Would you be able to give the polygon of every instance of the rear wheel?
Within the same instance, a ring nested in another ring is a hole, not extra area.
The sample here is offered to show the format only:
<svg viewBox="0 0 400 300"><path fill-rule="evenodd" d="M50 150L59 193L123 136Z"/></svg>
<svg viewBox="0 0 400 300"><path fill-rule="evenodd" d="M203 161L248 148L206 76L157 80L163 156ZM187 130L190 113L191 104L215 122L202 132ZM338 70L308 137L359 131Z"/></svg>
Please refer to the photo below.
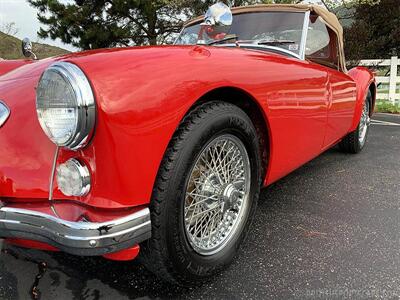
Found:
<svg viewBox="0 0 400 300"><path fill-rule="evenodd" d="M351 153L359 153L365 146L369 129L370 121L370 108L371 98L372 96L370 91L365 100L361 116L360 121L357 128L354 132L349 133L339 144L339 148L344 152Z"/></svg>
<svg viewBox="0 0 400 300"><path fill-rule="evenodd" d="M185 285L191 285L212 276L230 263L247 233L254 214L261 183L261 168L259 142L256 131L249 117L240 109L234 105L222 102L210 102L195 108L183 121L173 138L167 150L160 169L150 205L152 225L152 238L142 245L142 258L146 266L155 273L172 282Z"/></svg>

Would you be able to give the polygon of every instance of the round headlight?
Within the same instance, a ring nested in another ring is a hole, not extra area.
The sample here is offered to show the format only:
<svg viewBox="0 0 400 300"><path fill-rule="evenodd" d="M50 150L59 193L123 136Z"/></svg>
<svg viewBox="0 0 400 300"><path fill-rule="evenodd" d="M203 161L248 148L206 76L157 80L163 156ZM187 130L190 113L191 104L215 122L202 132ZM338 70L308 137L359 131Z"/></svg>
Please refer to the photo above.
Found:
<svg viewBox="0 0 400 300"><path fill-rule="evenodd" d="M57 62L48 67L42 75L37 88L36 97L36 107L39 121L42 128L49 139L59 146L64 146L74 150L85 146L89 141L93 132L95 121L95 105L94 96L89 82L85 75L80 68L73 64L66 62Z"/></svg>

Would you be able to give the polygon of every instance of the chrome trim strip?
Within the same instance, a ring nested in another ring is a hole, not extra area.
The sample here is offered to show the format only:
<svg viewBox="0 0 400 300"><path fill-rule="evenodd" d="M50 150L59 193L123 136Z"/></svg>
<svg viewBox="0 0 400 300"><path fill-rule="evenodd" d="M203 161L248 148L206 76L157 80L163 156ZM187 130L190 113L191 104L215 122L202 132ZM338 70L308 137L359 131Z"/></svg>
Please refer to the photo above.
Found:
<svg viewBox="0 0 400 300"><path fill-rule="evenodd" d="M309 23L310 19L310 11L306 11L305 14L304 19L302 36L301 40L300 49L300 59L305 60L305 54L306 44L308 32Z"/></svg>
<svg viewBox="0 0 400 300"><path fill-rule="evenodd" d="M55 153L54 152L52 167L50 176L49 189L49 196L48 200L50 201L53 200L53 196L54 182L55 173L57 161L58 156L59 148L60 147L56 146Z"/></svg>
<svg viewBox="0 0 400 300"><path fill-rule="evenodd" d="M59 149L60 148L56 145L55 153L54 154L51 172L49 182L49 195L48 199L50 202L50 207L55 216L59 217L53 202L53 198L54 180L56 167Z"/></svg>
<svg viewBox="0 0 400 300"><path fill-rule="evenodd" d="M8 106L1 100L0 101L0 128L6 122L9 117L11 112Z"/></svg>
<svg viewBox="0 0 400 300"><path fill-rule="evenodd" d="M84 222L74 222L66 221L52 215L25 209L5 207L0 207L0 238L18 238L29 239L44 242L54 246L65 252L80 255L101 255L118 251L137 244L151 237L151 229L150 212L148 208L145 208L127 216L110 221L100 223Z"/></svg>

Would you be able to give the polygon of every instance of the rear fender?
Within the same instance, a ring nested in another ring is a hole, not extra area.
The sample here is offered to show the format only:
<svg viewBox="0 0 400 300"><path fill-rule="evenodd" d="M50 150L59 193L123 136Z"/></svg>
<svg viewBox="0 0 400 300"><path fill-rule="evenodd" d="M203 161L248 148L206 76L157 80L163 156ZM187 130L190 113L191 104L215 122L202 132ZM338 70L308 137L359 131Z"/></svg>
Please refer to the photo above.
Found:
<svg viewBox="0 0 400 300"><path fill-rule="evenodd" d="M369 90L372 84L373 88L372 91L371 116L374 109L375 102L376 98L376 83L374 75L370 70L364 67L355 67L349 71L348 75L356 82L356 104L353 118L352 125L349 132L356 130L361 117L364 102Z"/></svg>

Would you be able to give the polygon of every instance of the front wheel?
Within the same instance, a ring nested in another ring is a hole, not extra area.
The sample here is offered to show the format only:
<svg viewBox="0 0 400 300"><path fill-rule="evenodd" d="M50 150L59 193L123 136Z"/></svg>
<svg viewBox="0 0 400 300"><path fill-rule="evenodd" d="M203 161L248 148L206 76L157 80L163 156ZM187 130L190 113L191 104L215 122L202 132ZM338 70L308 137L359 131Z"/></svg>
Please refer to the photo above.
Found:
<svg viewBox="0 0 400 300"><path fill-rule="evenodd" d="M339 148L344 152L351 153L359 153L364 147L366 143L368 133L370 124L370 111L371 107L370 105L372 96L370 91L369 91L364 103L362 114L357 129L353 132L349 133L339 144Z"/></svg>
<svg viewBox="0 0 400 300"><path fill-rule="evenodd" d="M254 215L261 184L261 165L259 143L256 130L248 116L239 108L231 104L222 102L209 102L196 108L186 116L173 138L167 150L160 169L150 205L152 226L152 238L142 245L142 258L147 268L167 280L184 285L191 285L209 277L221 270L231 262L241 243L248 232L250 223Z"/></svg>

